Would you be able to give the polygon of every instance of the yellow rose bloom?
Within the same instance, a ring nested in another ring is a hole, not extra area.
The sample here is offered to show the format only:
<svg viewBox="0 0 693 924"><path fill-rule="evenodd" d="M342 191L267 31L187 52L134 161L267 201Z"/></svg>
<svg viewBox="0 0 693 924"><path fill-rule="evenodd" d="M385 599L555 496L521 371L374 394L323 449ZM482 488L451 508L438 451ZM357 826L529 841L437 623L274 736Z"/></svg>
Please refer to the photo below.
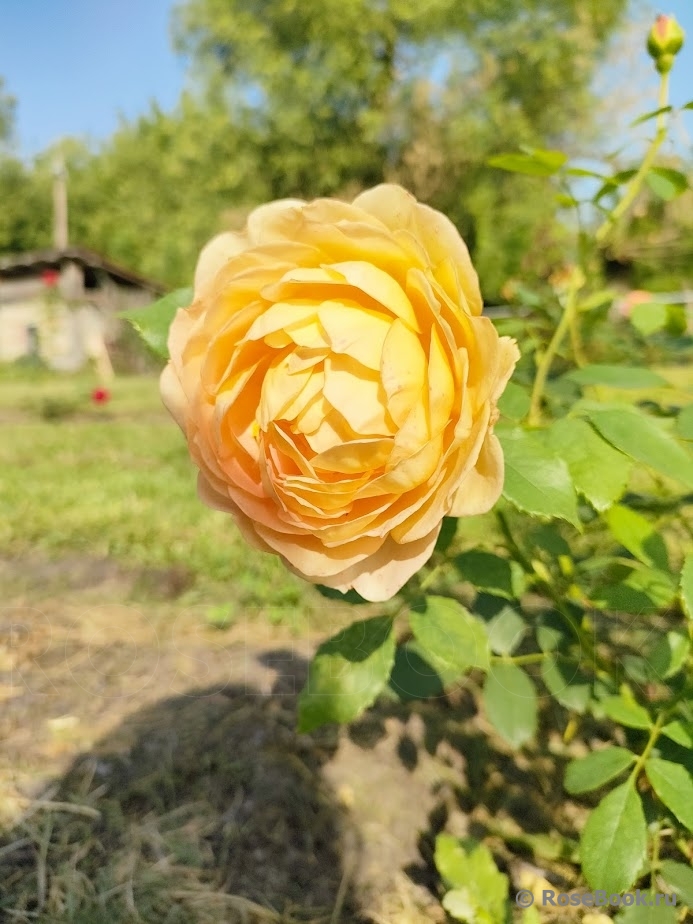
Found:
<svg viewBox="0 0 693 924"><path fill-rule="evenodd" d="M476 515L489 510L502 493L504 456L492 429L498 416L496 404L519 356L515 341L500 336L482 310L478 280L465 245L450 221L396 185L381 185L358 196L351 204L331 199L278 201L253 211L242 234L222 233L203 249L196 269L193 304L177 312L169 333L170 360L161 377L162 399L186 435L192 459L199 469L198 488L202 501L232 515L245 538L255 547L279 555L290 569L310 581L345 591L352 588L371 602L390 599L431 556L444 516Z"/></svg>

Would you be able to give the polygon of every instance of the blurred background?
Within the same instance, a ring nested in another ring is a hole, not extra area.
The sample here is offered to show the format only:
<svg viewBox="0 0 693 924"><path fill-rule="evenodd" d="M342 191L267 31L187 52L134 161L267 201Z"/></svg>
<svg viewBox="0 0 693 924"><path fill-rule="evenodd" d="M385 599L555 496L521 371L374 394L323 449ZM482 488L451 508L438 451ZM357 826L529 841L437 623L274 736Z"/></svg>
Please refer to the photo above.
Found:
<svg viewBox="0 0 693 924"><path fill-rule="evenodd" d="M473 252L487 302L498 301L504 281L519 273L546 274L560 257L567 218L533 180L487 170L487 157L523 145L561 148L574 157L617 152L622 167L630 166L635 152L626 129L632 117L656 108L656 77L642 42L656 10L646 3L626 0L388 0L329 0L304 5L293 0L146 0L124 0L116 5L81 0L59 5L30 0L4 2L0 47L2 158L0 162L0 253L21 253L53 244L51 187L57 164L64 164L69 192L69 244L85 246L164 286L188 283L198 248L220 227L241 224L246 211L259 202L284 196L350 195L381 180L397 181L454 219ZM665 12L673 12L690 35L672 74L672 103L688 102L693 84L693 9L687 0L670 0ZM690 162L691 112L675 124L666 157L682 165ZM654 271L640 247L632 269L640 285ZM691 231L679 226L681 250L690 249Z"/></svg>

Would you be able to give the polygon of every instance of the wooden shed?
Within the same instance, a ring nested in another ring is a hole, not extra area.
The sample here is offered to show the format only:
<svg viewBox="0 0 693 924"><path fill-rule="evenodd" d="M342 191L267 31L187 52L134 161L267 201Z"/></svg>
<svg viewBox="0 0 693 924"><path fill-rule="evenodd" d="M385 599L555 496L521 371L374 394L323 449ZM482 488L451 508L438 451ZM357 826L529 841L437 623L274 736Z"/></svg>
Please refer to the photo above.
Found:
<svg viewBox="0 0 693 924"><path fill-rule="evenodd" d="M108 372L108 344L116 338L121 323L117 318L118 311L148 305L164 293L164 287L114 263L98 254L82 247L68 246L0 257L0 362L6 363L33 356L38 357L55 370L76 371L91 360Z"/></svg>

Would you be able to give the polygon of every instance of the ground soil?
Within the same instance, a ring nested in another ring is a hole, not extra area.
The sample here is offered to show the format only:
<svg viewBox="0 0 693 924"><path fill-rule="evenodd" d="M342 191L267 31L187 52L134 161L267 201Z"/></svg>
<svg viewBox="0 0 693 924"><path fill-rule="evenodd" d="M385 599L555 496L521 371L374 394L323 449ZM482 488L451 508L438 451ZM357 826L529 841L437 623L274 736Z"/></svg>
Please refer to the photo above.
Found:
<svg viewBox="0 0 693 924"><path fill-rule="evenodd" d="M0 562L0 697L4 701L0 721L0 816L4 829L3 844L16 847L0 855L6 882L33 865L45 818L51 818L46 878L51 876L51 854L60 854L60 825L69 843L98 841L102 867L122 856L181 865L180 892L193 894L202 886L247 900L246 909L266 908L301 919L324 916L329 920L379 919L396 909L399 920L436 919L441 911L434 895L409 872L423 866L420 843L438 801L436 789L449 766L421 747L425 724L411 709L394 708L375 714L348 730L329 729L307 736L295 732L296 698L316 639L295 637L287 627L268 627L256 619L223 632L201 625L197 606L188 612L165 598L175 596L176 574L149 575L147 601L135 599L143 577L108 561L74 556L55 561L39 558ZM44 905L50 898L51 882L32 880ZM90 856L74 865L91 877ZM36 907L32 896L24 896L25 908ZM139 840L124 850L124 836ZM136 887L129 898L137 912Z"/></svg>
<svg viewBox="0 0 693 924"><path fill-rule="evenodd" d="M296 733L296 699L318 637L297 636L290 626L269 626L256 616L222 631L204 624L199 606L187 607L178 602L178 574L129 572L110 561L76 556L53 561L37 558L0 561L0 862L0 877L12 898L12 921L70 921L69 909L90 897L116 896L124 913L116 921L191 922L256 921L393 922L404 924L445 920L431 857L434 837L444 827L456 834L491 837L497 860L515 884L546 871L532 868L523 838L574 829L575 817L549 817L547 805L566 806L554 769L495 745L467 687L437 702L404 704L386 698L349 728L326 728L308 736ZM556 854L549 875L564 889L570 886L574 869ZM92 913L74 921L98 924ZM507 852L515 832L517 850ZM108 910L102 921L116 922Z"/></svg>

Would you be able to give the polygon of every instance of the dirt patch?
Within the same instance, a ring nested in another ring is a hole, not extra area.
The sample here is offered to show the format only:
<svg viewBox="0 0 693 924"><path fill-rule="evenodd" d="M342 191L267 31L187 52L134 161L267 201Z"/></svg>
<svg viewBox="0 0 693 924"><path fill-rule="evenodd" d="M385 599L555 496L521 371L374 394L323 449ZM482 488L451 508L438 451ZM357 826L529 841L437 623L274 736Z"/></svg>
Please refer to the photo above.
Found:
<svg viewBox="0 0 693 924"><path fill-rule="evenodd" d="M565 892L577 884L575 831L584 819L585 807L565 800L561 785L565 745L549 736L551 700L543 703L539 746L519 754L497 740L479 712L475 676L440 700L406 704L385 696L359 722L302 736L295 731L296 699L318 637L299 636L292 625L272 625L257 616L217 632L204 621L205 602L192 607L175 600L137 600L137 573L77 558L49 564L37 559L17 582L6 561L0 568L0 589L5 597L0 630L0 879L6 887L0 905L19 922L195 924L227 922L421 923L446 919L439 902L441 885L432 863L435 835L442 830L484 839L516 889L526 876L543 877ZM320 636L335 630L324 624Z"/></svg>
<svg viewBox="0 0 693 924"><path fill-rule="evenodd" d="M418 844L434 805L435 760L427 756L408 767L402 762L401 741L416 734L407 715L383 717L387 729L370 742L364 726L299 736L295 731L296 699L316 640L296 638L290 628L253 621L220 633L201 624L198 609L132 601L140 576L112 565L75 556L54 563L37 558L23 562L19 576L12 562L0 563L0 586L6 590L0 638L0 695L4 701L0 721L0 810L5 832L0 841L0 878L9 885L2 906L15 912L14 920L53 922L80 907L91 924L99 901L110 923L139 918L144 921L269 920L375 920L387 905L407 909L408 920L429 919L436 900L403 872L420 858Z"/></svg>

